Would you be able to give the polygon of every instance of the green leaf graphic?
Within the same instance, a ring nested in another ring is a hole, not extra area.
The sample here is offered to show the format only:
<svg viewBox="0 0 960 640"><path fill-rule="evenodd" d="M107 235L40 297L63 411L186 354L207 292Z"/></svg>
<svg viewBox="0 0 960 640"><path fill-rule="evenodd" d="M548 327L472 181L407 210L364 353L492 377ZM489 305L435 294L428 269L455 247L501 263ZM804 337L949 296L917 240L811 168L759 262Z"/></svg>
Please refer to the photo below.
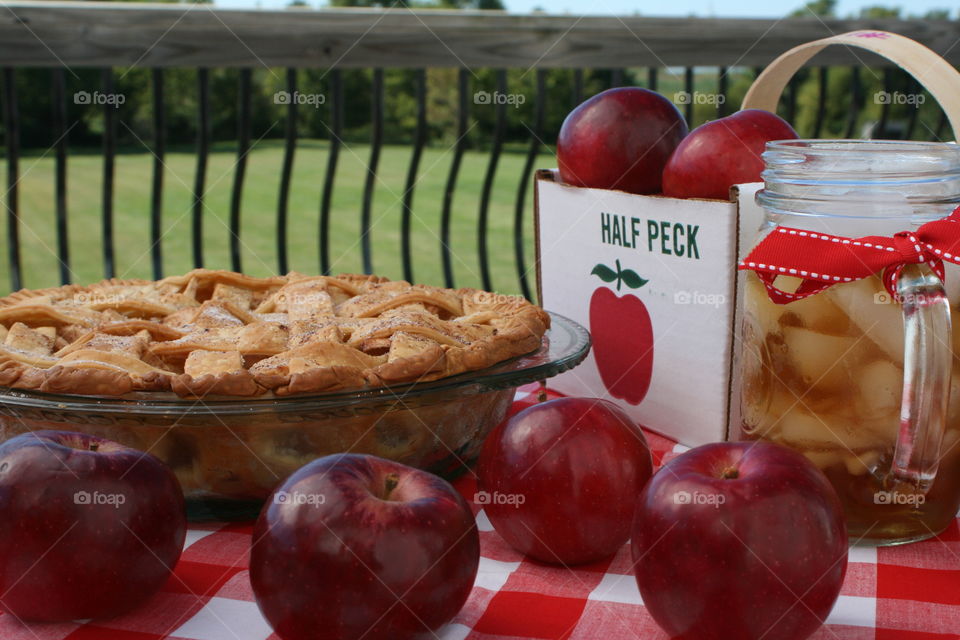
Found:
<svg viewBox="0 0 960 640"><path fill-rule="evenodd" d="M630 288L634 289L639 288L646 284L648 280L642 278L634 271L630 269L625 269L619 274L624 284Z"/></svg>
<svg viewBox="0 0 960 640"><path fill-rule="evenodd" d="M604 281L608 283L617 280L617 273L608 267L602 264L597 264L591 272L592 275L596 275Z"/></svg>
<svg viewBox="0 0 960 640"><path fill-rule="evenodd" d="M635 289L639 288L649 282L631 269L623 269L619 259L615 261L616 267L616 271L602 264L597 264L590 273L596 275L607 283L616 282L616 290L620 291L621 285L625 284L628 288Z"/></svg>

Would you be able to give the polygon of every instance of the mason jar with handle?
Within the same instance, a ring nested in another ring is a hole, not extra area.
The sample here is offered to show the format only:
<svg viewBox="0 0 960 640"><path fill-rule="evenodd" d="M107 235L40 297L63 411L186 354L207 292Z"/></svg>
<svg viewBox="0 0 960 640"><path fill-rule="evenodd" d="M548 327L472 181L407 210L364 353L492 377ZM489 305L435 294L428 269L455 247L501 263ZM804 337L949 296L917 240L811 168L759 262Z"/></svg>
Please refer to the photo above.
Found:
<svg viewBox="0 0 960 640"><path fill-rule="evenodd" d="M934 536L954 521L960 499L960 267L960 146L946 143L836 140L794 140L769 143L765 154L764 188L756 196L766 215L757 242L740 265L746 270L741 338L741 438L772 441L801 451L828 476L844 505L851 542L889 544L909 542ZM792 50L771 65L745 99L744 107L773 108L785 79L813 54ZM893 39L898 62L933 64L929 57L944 61L915 42L888 33L891 38L870 38L867 48L891 56L882 44ZM937 87L954 82L953 101L960 95L960 74L944 63L953 72L936 78ZM952 123L960 123L960 104L944 104ZM847 34L804 46L822 48L856 35Z"/></svg>

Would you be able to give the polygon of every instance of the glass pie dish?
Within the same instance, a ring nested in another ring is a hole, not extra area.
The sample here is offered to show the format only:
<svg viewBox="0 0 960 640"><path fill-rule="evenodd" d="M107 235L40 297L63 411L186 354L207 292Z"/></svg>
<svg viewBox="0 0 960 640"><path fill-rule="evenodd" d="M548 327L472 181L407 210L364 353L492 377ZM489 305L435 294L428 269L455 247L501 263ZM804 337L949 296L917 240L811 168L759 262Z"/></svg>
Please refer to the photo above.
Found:
<svg viewBox="0 0 960 640"><path fill-rule="evenodd" d="M428 382L286 397L187 400L170 393L143 392L114 397L60 395L0 387L0 441L24 432L42 429L72 430L94 434L152 453L171 466L183 486L191 519L229 519L254 515L270 491L295 469L320 456L346 451L373 454L434 472L449 478L461 473L477 456L485 435L504 418L518 386L552 377L579 364L590 349L590 337L585 327L551 312L551 327L545 334L538 350L484 369Z"/></svg>

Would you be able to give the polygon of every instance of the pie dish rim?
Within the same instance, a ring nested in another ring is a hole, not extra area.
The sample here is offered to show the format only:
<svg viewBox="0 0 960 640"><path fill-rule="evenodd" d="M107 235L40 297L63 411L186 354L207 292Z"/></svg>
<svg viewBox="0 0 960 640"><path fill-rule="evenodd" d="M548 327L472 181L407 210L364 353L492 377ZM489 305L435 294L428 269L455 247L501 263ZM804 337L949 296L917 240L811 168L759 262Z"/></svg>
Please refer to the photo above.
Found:
<svg viewBox="0 0 960 640"><path fill-rule="evenodd" d="M103 395L53 393L0 385L0 405L16 409L51 409L68 411L156 415L187 411L202 414L240 414L299 410L303 408L327 408L356 405L378 401L401 402L422 396L450 391L462 391L472 386L467 393L482 393L508 388L553 377L582 363L592 347L592 339L587 329L572 319L551 311L545 311L552 320L537 349L496 363L489 367L432 380L407 382L399 384L283 396L262 395L253 397L231 396L209 396L202 398L185 398L168 391L145 391L122 395ZM551 352L560 350L562 355L547 360ZM563 340L555 345L555 339L562 336Z"/></svg>

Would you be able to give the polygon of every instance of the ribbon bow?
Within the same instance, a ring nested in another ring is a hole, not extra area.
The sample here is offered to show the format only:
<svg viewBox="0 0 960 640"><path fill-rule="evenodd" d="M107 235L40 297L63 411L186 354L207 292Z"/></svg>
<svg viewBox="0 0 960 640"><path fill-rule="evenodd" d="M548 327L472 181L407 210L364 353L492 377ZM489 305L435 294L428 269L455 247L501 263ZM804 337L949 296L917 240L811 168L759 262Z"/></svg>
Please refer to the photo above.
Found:
<svg viewBox="0 0 960 640"><path fill-rule="evenodd" d="M944 277L943 260L960 265L960 206L950 216L923 224L915 231L901 231L892 237L870 236L855 239L785 227L775 227L750 253L739 265L739 269L755 271L766 287L771 300L778 304L784 304L816 294L835 284L854 281L882 271L882 280L892 298L896 299L896 283L904 267L909 264L927 263L942 281ZM779 275L795 276L804 280L794 293L783 292L772 284Z"/></svg>

